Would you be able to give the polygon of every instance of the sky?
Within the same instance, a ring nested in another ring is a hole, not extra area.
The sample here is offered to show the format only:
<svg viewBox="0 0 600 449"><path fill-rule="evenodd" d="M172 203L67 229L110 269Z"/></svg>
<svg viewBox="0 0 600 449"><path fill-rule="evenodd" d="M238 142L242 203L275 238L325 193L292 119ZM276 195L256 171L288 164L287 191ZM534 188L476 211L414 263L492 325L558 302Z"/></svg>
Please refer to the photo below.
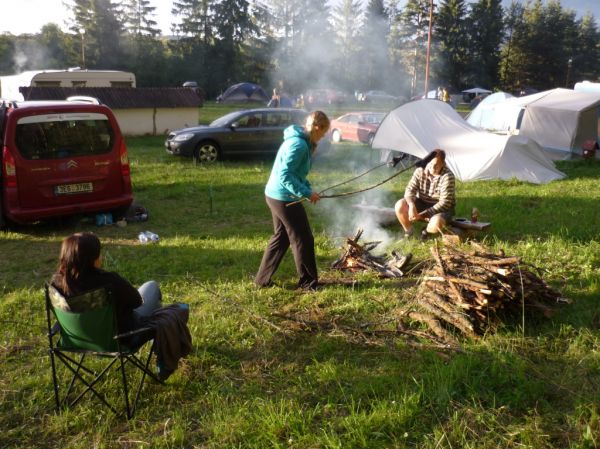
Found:
<svg viewBox="0 0 600 449"><path fill-rule="evenodd" d="M27 33L38 33L45 24L53 22L59 25L62 29L66 30L65 20L69 17L67 10L63 4L63 0L0 0L0 33L9 32L15 35ZM170 12L173 0L151 0L151 4L157 8L155 19L165 35L170 33L170 26L173 19ZM588 10L593 13L596 19L600 19L600 0L561 0L562 8L573 8L579 17ZM335 4L341 0L330 0L329 4ZM511 0L502 0L507 5Z"/></svg>

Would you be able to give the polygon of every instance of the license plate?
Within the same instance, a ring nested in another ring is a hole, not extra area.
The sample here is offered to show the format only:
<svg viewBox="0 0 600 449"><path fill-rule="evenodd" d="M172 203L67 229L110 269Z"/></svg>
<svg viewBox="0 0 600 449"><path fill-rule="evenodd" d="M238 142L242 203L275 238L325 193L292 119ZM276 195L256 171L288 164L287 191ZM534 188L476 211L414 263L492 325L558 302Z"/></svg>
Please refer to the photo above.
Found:
<svg viewBox="0 0 600 449"><path fill-rule="evenodd" d="M82 193L93 192L93 186L91 182L83 183L61 185L55 186L55 195L64 195Z"/></svg>

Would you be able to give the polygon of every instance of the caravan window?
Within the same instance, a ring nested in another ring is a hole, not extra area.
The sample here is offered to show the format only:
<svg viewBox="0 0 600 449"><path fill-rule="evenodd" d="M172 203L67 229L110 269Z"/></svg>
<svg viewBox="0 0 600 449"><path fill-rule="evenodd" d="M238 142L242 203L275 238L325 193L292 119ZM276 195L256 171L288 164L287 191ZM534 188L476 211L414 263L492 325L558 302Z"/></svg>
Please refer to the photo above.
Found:
<svg viewBox="0 0 600 449"><path fill-rule="evenodd" d="M30 160L47 159L58 159L79 156L110 153L113 145L114 134L107 116L99 113L70 113L66 114L55 114L25 117L19 120L16 127L16 146L23 157Z"/></svg>
<svg viewBox="0 0 600 449"><path fill-rule="evenodd" d="M129 88L133 87L131 81L111 81L110 83L111 87L118 88Z"/></svg>
<svg viewBox="0 0 600 449"><path fill-rule="evenodd" d="M61 86L61 82L59 81L33 81L32 85L36 87L59 87Z"/></svg>

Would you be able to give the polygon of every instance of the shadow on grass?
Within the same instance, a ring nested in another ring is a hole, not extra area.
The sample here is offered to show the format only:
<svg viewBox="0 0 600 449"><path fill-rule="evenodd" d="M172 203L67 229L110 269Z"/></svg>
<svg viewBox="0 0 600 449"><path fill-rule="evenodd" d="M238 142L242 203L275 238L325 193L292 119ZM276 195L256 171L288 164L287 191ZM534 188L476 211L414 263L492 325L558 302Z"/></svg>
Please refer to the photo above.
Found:
<svg viewBox="0 0 600 449"><path fill-rule="evenodd" d="M527 444L528 432L537 435L531 447L549 447L538 443L545 441L563 448L568 441L578 440L586 425L577 428L570 417L580 416L581 410L590 409L590 415L582 418L593 424L594 398L600 393L591 373L599 370L590 362L558 357L526 339L514 341L509 348L467 347L464 353L452 355L449 359L441 358L431 351L415 351L398 344L363 344L349 341L339 334L297 332L283 336L276 335L265 344L249 350L223 345L209 345L204 348L210 359L205 365L218 364L219 376L206 372L201 376L209 390L242 404L253 404L258 408L245 416L248 427L254 427L257 433L273 431L272 427L266 428L257 416L279 404L287 404L287 411L305 421L302 427L305 432L329 431L342 442L342 447L354 447L356 434L360 432L364 447L381 447L406 437L411 444L423 443L436 432L445 432L453 445L484 438L480 447L493 447L498 438L508 438L507 428L515 430L516 441ZM284 413L272 419L280 425L282 445L290 437ZM230 437L234 440L248 438L232 428ZM320 411L308 418L312 409Z"/></svg>

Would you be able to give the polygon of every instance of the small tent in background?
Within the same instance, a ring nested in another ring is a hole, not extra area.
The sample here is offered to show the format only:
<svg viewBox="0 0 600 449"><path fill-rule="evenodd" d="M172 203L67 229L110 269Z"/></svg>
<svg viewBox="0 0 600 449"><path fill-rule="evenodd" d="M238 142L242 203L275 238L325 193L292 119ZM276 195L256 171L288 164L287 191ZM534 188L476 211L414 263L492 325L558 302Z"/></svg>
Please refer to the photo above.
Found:
<svg viewBox="0 0 600 449"><path fill-rule="evenodd" d="M231 86L222 94L217 97L218 102L228 103L247 102L256 102L265 103L271 98L267 95L262 87L256 84L246 82L242 82Z"/></svg>
<svg viewBox="0 0 600 449"><path fill-rule="evenodd" d="M496 107L499 103L503 103L510 98L513 98L513 95L503 92L496 92L486 97L465 118L470 125L483 129L493 131L505 131L511 126L503 121L505 116L496 112Z"/></svg>
<svg viewBox="0 0 600 449"><path fill-rule="evenodd" d="M564 174L556 169L553 163L535 141L522 136L499 135L479 130L466 123L458 113L448 104L437 101L418 100L404 105L388 113L380 125L373 140L372 147L386 150L393 150L413 155L422 158L435 148L440 148L446 151L448 166L458 179L462 181L500 179L508 180L513 178L537 184L544 183L563 178Z"/></svg>
<svg viewBox="0 0 600 449"><path fill-rule="evenodd" d="M599 93L600 91L600 83L587 81L581 81L583 82L579 82L574 85L574 90L580 92L592 92Z"/></svg>

